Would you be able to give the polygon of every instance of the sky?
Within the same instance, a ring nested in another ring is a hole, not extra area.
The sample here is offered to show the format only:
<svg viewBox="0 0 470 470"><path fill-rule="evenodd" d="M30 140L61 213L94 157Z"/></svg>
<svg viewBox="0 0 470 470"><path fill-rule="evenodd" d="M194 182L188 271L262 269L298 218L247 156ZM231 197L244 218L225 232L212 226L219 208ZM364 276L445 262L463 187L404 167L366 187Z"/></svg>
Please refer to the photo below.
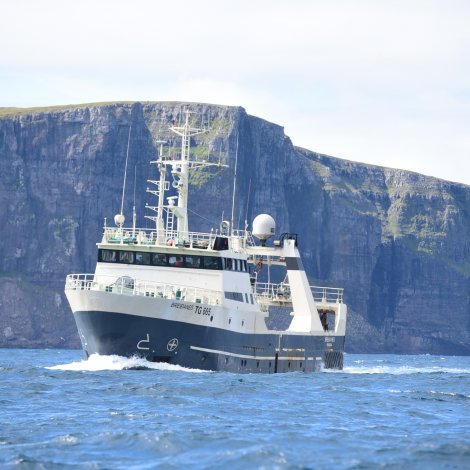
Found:
<svg viewBox="0 0 470 470"><path fill-rule="evenodd" d="M294 144L318 152L355 161L409 170L470 185L470 0L200 0L196 1L124 0L1 0L0 31L0 107L25 107L109 101L193 101L244 107L248 113L281 125Z"/></svg>

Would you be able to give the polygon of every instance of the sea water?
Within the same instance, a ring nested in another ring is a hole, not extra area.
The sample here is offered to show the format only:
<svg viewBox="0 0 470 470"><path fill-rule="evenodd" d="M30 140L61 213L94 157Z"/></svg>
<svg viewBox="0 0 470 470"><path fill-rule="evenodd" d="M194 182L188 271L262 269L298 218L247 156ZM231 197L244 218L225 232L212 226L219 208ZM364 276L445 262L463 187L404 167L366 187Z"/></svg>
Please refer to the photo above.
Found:
<svg viewBox="0 0 470 470"><path fill-rule="evenodd" d="M180 468L203 469L314 469L420 468L425 469L470 468L470 357L372 355L345 355L345 371L264 375L247 375L207 372L113 356L94 356L84 362L80 351L58 350L0 350L0 468L39 469L176 469Z"/></svg>

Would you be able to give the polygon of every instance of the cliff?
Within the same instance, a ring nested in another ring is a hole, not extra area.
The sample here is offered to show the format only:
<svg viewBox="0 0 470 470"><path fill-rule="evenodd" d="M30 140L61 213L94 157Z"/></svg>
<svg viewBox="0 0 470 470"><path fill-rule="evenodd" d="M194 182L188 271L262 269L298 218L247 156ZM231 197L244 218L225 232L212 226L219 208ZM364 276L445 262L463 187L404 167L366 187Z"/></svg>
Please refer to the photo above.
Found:
<svg viewBox="0 0 470 470"><path fill-rule="evenodd" d="M229 168L191 176L190 229L207 230L218 227L222 212L231 213L233 171L238 138L238 170L235 220L241 228L246 214L250 222L257 213L268 212L277 220L278 233L289 231L298 233L305 266L313 284L344 287L349 310L347 350L351 352L373 352L470 354L470 187L409 172L356 163L326 156L293 146L281 127L245 113L244 108L189 104L199 123L209 128L209 132L196 137L193 150L202 158L227 162ZM0 347L80 347L74 323L63 292L65 275L71 272L93 272L96 255L96 242L100 239L105 216L110 223L119 210L129 127L132 123L125 213L130 221L135 177L138 226L151 226L143 217L146 202L154 202L145 191L147 179L157 177L149 161L155 158L157 139L170 139L168 128L173 119L180 121L185 105L178 103L116 103L27 110L0 110L0 251Z"/></svg>

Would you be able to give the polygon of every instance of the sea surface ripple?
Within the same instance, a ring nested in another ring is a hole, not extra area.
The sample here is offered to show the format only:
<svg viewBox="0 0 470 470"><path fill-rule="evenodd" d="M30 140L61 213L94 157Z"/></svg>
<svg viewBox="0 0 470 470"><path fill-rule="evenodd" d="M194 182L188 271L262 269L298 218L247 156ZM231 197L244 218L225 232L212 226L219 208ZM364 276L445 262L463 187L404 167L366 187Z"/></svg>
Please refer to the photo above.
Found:
<svg viewBox="0 0 470 470"><path fill-rule="evenodd" d="M80 351L56 350L0 350L0 469L176 469L187 467L194 469L311 469L423 468L428 469L470 469L470 357L371 355L346 355L344 371L307 374L245 375L206 372L114 356L94 356L83 362Z"/></svg>

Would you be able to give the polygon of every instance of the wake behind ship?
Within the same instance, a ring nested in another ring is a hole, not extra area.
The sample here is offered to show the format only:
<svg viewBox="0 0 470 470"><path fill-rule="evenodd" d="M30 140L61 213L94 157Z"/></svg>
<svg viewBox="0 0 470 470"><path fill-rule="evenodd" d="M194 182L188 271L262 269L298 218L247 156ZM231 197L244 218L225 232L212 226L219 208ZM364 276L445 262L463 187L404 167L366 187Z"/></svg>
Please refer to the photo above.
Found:
<svg viewBox="0 0 470 470"><path fill-rule="evenodd" d="M342 369L346 324L347 308L343 301L343 289L310 286L299 254L297 234L285 232L276 238L275 220L267 214L261 214L254 219L251 230L234 230L233 221L223 221L219 229L210 233L190 232L188 228L188 184L190 170L225 165L197 160L190 153L191 137L204 131L191 126L188 111L184 125L170 127L182 139L181 151L176 159L163 155L163 145L156 163L160 179L148 181L154 186L146 190L157 197L157 206L147 206L155 215L147 216L156 226L152 229L136 228L135 210L132 227L125 228L123 210L115 216L115 227L105 226L102 240L98 245L98 260L94 274L71 274L66 277L65 291L75 319L85 356L97 353L103 355L139 356L155 362L165 362L192 368L235 372L270 373L297 371L316 371L325 368ZM270 309L281 307L288 310L292 318L287 329L277 330L268 327L266 321ZM284 270L281 282L271 282L271 271ZM171 190L175 195L165 197Z"/></svg>

